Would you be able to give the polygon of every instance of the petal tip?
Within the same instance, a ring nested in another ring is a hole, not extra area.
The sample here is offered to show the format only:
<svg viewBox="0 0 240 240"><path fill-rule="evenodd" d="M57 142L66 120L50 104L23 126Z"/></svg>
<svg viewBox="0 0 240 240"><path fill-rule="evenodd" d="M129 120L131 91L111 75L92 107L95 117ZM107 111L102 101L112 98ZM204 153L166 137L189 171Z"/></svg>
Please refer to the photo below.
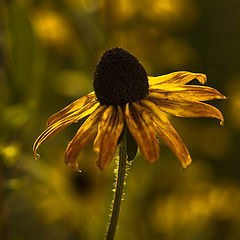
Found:
<svg viewBox="0 0 240 240"><path fill-rule="evenodd" d="M191 165L192 161L191 157L190 156L189 154L187 161L183 162L184 161L181 161L183 169L185 169Z"/></svg>
<svg viewBox="0 0 240 240"><path fill-rule="evenodd" d="M183 169L184 170L190 166L191 164L192 163L187 163L189 164L182 165Z"/></svg>
<svg viewBox="0 0 240 240"><path fill-rule="evenodd" d="M99 161L96 162L96 163L99 169L102 171L104 170L104 166L101 166L103 165L99 163Z"/></svg>
<svg viewBox="0 0 240 240"><path fill-rule="evenodd" d="M65 164L72 168L73 170L77 172L81 172L80 168L79 170L79 165L78 165L76 157L71 156L71 158L69 155L67 150L65 153L65 155L64 160Z"/></svg>
<svg viewBox="0 0 240 240"><path fill-rule="evenodd" d="M222 99L227 99L227 97L223 95L222 94Z"/></svg>
<svg viewBox="0 0 240 240"><path fill-rule="evenodd" d="M227 99L227 97L216 90L215 89L216 93L215 99Z"/></svg>
<svg viewBox="0 0 240 240"><path fill-rule="evenodd" d="M69 162L65 164L69 165L75 172L82 172L79 167L78 163L76 162Z"/></svg>
<svg viewBox="0 0 240 240"><path fill-rule="evenodd" d="M145 156L146 162L151 165L154 164L156 164L158 160L158 156L156 157L148 158L150 157Z"/></svg>
<svg viewBox="0 0 240 240"><path fill-rule="evenodd" d="M206 74L200 74L196 76L196 78L201 84L205 84L207 80L207 78Z"/></svg>
<svg viewBox="0 0 240 240"><path fill-rule="evenodd" d="M107 166L108 167L111 161L104 161L99 157L96 162L96 164L100 170L104 170Z"/></svg>
<svg viewBox="0 0 240 240"><path fill-rule="evenodd" d="M220 125L223 126L224 126L224 118L222 113L220 111L219 121L220 119Z"/></svg>
<svg viewBox="0 0 240 240"><path fill-rule="evenodd" d="M38 160L40 158L40 154L39 154L35 152L34 151L34 156L35 160Z"/></svg>

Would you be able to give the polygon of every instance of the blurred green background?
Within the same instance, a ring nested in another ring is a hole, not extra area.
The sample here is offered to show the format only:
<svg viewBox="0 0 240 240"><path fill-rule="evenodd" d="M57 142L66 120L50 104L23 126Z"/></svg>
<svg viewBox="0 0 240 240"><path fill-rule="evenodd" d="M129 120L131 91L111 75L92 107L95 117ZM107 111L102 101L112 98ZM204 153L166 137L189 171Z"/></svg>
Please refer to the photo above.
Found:
<svg viewBox="0 0 240 240"><path fill-rule="evenodd" d="M100 171L95 164L96 156L90 145L83 151L79 159L82 173L77 173L64 164L63 160L65 148L78 128L78 124L74 124L42 145L40 149L41 158L37 161L33 158L32 145L37 136L45 129L45 123L49 116L92 90L93 72L99 58L106 49L118 46L124 48L134 54L144 65L149 75L155 76L181 70L206 73L208 77L208 85L214 87L228 97L228 101L212 101L225 115L225 126L221 127L218 121L213 119L190 119L170 118L188 147L193 159L192 165L183 171L177 158L164 144L160 144L160 158L157 164L149 166L139 153L133 163L127 181L126 194L122 206L116 239L149 240L161 239L174 240L219 240L224 239L231 240L240 239L240 101L240 0L232 0L73 0L0 0L0 240L70 240L81 239L88 240L103 239L108 218L114 178L114 163L104 171Z"/></svg>

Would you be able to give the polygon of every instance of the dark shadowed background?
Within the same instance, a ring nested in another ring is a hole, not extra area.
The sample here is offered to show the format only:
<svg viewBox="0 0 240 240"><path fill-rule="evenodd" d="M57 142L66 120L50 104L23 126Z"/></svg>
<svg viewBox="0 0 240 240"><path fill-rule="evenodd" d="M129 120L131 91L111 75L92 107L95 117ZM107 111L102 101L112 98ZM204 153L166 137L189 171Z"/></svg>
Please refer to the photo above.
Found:
<svg viewBox="0 0 240 240"><path fill-rule="evenodd" d="M99 58L106 49L118 46L126 49L136 56L144 65L149 75L155 76L181 70L205 73L208 77L207 85L215 88L228 97L226 101L214 101L210 102L223 112L226 126L222 127L216 119L183 119L171 117L172 122L188 147L193 159L192 165L183 171L177 158L164 144L160 143L160 158L157 164L149 166L139 153L133 163L127 181L126 195L122 205L118 231L115 239L150 240L160 239L175 240L240 240L240 60L240 0L232 0L96 0L0 0L0 240L72 240L79 239L88 240L103 239L108 218L112 192L114 161L105 171L100 171L95 164L96 156L90 145L80 154L79 161L82 173L77 173L64 164L63 160L65 148L78 128L78 124L74 124L42 145L40 149L41 158L37 161L33 159L32 146L35 139L45 128L48 117L78 98L92 91L93 72Z"/></svg>

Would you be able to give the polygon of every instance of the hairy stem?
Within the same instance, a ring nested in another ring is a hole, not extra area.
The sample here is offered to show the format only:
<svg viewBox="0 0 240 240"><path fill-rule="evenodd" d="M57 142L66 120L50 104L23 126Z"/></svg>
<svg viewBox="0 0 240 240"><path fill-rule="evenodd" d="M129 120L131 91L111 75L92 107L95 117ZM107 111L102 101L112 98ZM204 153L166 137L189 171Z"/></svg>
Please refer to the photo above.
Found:
<svg viewBox="0 0 240 240"><path fill-rule="evenodd" d="M118 220L123 192L124 182L126 174L126 161L127 155L126 130L123 137L123 138L121 142L119 154L119 162L118 166L117 175L116 185L114 198L113 207L111 213L111 217L110 222L107 233L106 240L113 240L115 235Z"/></svg>

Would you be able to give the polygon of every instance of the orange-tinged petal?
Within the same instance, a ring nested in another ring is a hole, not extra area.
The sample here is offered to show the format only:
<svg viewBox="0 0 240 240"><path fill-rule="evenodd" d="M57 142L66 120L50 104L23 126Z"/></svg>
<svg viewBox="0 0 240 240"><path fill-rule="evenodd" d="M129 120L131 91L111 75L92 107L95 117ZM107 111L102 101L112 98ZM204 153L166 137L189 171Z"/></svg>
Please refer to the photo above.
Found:
<svg viewBox="0 0 240 240"><path fill-rule="evenodd" d="M175 72L168 74L155 77L151 77L151 76L148 77L150 86L154 85L169 84L181 84L183 85L189 82L194 79L196 79L202 84L204 84L206 82L207 78L205 74L199 73L193 73L185 71L178 71L180 72Z"/></svg>
<svg viewBox="0 0 240 240"><path fill-rule="evenodd" d="M224 121L222 113L216 108L208 104L200 102L187 100L167 99L157 98L150 93L148 99L156 104L160 109L161 110L167 113L180 117L207 117L216 118L220 120L222 125Z"/></svg>
<svg viewBox="0 0 240 240"><path fill-rule="evenodd" d="M84 106L78 114L68 115L67 117L63 118L52 124L40 135L34 143L33 147L33 151L36 159L37 158L40 156L37 154L37 150L42 143L52 136L56 135L59 132L69 125L80 120L81 119L95 111L98 108L99 104L97 101L93 101L88 104Z"/></svg>
<svg viewBox="0 0 240 240"><path fill-rule="evenodd" d="M161 112L159 108L153 103L151 101L145 100L141 100L141 102L149 111L149 112L152 116L153 122L156 130L159 136L172 150L178 158L184 168L191 164L192 161L189 153L187 148L176 131L167 118L165 114L166 113Z"/></svg>
<svg viewBox="0 0 240 240"><path fill-rule="evenodd" d="M59 111L50 117L47 122L47 127L51 126L53 124L63 118L64 118L69 115L74 113L79 112L79 110L87 104L96 98L95 94L96 93L92 92L87 95L80 98L69 105L63 109Z"/></svg>
<svg viewBox="0 0 240 240"><path fill-rule="evenodd" d="M173 85L154 85L150 87L149 92L151 92L151 97L155 96L156 98L167 99L185 99L195 101L206 101L214 99L226 99L226 97L213 88L204 86L186 85L179 85L175 84Z"/></svg>
<svg viewBox="0 0 240 240"><path fill-rule="evenodd" d="M135 102L131 103L126 104L125 116L126 122L129 129L132 135L136 141L139 146L139 148L148 163L153 163L157 161L159 156L159 148L157 140L156 135L155 129L151 118L144 108L139 103Z"/></svg>
<svg viewBox="0 0 240 240"><path fill-rule="evenodd" d="M109 106L104 112L98 126L98 132L94 142L94 151L98 153L99 157L97 161L97 164L100 169L103 169L108 166L111 161L115 151L117 145L118 139L122 131L124 124L124 118L122 110L120 106Z"/></svg>
<svg viewBox="0 0 240 240"><path fill-rule="evenodd" d="M78 167L77 158L81 150L90 143L92 139L96 136L97 132L97 127L100 119L104 110L105 110L106 106L100 106L94 113L89 116L89 117L83 124L79 129L78 131L68 146L65 153L65 163L68 164L75 169L78 170Z"/></svg>

